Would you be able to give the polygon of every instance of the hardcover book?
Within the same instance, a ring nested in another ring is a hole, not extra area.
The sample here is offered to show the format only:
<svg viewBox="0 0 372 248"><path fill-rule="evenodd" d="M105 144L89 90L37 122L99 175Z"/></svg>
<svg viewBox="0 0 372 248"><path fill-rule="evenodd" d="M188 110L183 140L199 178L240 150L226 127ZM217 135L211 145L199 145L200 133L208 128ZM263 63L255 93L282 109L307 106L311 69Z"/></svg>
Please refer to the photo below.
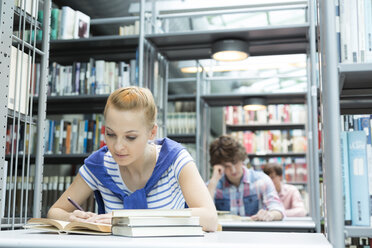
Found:
<svg viewBox="0 0 372 248"><path fill-rule="evenodd" d="M199 217L195 216L189 217L154 217L134 216L130 216L126 217L116 217L112 218L112 224L113 226L117 225L122 226L126 225L131 226L183 226L187 225L194 226L199 226Z"/></svg>
<svg viewBox="0 0 372 248"><path fill-rule="evenodd" d="M203 236L202 226L155 226L157 227L151 226L112 226L112 234L115 235L133 237L160 237L181 236Z"/></svg>
<svg viewBox="0 0 372 248"><path fill-rule="evenodd" d="M191 217L191 210L189 209L125 209L121 210L113 210L112 213L112 217L126 217L133 216L152 217L156 216L159 217Z"/></svg>

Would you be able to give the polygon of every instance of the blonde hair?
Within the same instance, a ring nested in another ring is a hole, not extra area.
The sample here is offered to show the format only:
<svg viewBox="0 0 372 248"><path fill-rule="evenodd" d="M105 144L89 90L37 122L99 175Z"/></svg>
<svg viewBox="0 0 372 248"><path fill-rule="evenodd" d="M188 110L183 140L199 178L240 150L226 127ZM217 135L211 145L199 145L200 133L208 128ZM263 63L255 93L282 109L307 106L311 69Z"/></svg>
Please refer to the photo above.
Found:
<svg viewBox="0 0 372 248"><path fill-rule="evenodd" d="M111 93L107 101L104 111L104 117L106 118L107 111L110 106L118 110L143 110L145 114L146 121L147 121L150 128L154 126L157 114L157 110L155 102L152 94L150 90L146 88L144 88L133 86L129 86L131 87L120 88Z"/></svg>

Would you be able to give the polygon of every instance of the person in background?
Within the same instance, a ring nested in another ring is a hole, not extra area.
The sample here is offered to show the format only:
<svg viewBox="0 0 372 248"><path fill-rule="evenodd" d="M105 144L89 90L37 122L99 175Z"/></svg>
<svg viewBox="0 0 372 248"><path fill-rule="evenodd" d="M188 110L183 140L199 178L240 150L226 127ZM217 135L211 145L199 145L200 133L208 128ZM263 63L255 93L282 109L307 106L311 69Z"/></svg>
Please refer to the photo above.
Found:
<svg viewBox="0 0 372 248"><path fill-rule="evenodd" d="M223 135L213 141L210 145L209 149L210 159L210 163L213 169L212 175L207 185L209 191L214 200L217 210L226 211L230 211L230 213L242 216L250 216L254 220L267 221L282 220L284 216L284 208L275 189L272 181L267 175L260 171L256 171L252 169L248 169L244 164L247 155L243 146L236 140L229 136Z"/></svg>
<svg viewBox="0 0 372 248"><path fill-rule="evenodd" d="M157 111L152 93L147 88L133 87L127 87L115 90L109 97L104 110L105 128L105 140L107 145L92 153L84 162L72 184L53 205L48 212L48 218L70 221L76 221L106 223L111 223L112 210L121 209L181 209L187 206L192 210L192 215L200 217L200 223L204 231L215 231L217 227L217 214L214 204L191 156L180 144L167 138L153 141L157 132L156 117ZM94 192L97 201L99 214L77 210L68 200L68 196L78 204L82 203Z"/></svg>
<svg viewBox="0 0 372 248"><path fill-rule="evenodd" d="M298 189L293 185L283 183L283 170L281 165L274 163L269 163L264 165L263 170L272 180L283 204L285 209L285 213L287 217L301 217L306 216L307 212L302 198L300 193Z"/></svg>

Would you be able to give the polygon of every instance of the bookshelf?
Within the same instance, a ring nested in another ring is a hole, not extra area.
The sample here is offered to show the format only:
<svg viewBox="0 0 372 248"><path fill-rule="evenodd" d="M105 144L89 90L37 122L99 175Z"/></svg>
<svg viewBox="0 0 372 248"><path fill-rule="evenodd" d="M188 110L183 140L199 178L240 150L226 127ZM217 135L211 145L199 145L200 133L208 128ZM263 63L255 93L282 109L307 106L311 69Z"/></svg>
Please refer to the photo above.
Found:
<svg viewBox="0 0 372 248"><path fill-rule="evenodd" d="M209 59L212 45L215 40L222 39L227 37L250 41L250 56L286 54L301 53L306 53L307 43L308 42L307 33L309 26L308 24L300 24L298 25L271 27L249 28L222 30L215 30L184 32L157 34L152 34L146 35L146 38L154 44L162 54L171 61L176 60L188 60Z"/></svg>
<svg viewBox="0 0 372 248"><path fill-rule="evenodd" d="M307 7L309 21L301 24L248 28L241 28L222 30L189 31L173 33L159 33L147 34L146 38L156 46L159 52L163 54L169 61L196 60L196 68L201 67L199 60L210 58L212 44L215 40L222 39L227 37L248 40L250 45L250 56L306 53L310 59L315 57L315 43L310 42L315 39L315 26L314 21L311 17L315 16L315 8L310 8L310 0ZM241 94L237 93L225 94L210 93L208 86L210 80L208 72L202 70L195 73L196 79L196 96L197 120L198 124L196 136L197 157L197 163L202 176L205 180L209 179L208 153L211 108L215 107L234 106L242 105L243 99L256 96L265 97L269 104L306 104L308 108L308 123L291 127L305 129L309 144L307 153L294 154L290 153L282 154L250 154L249 156L259 156L263 157L280 156L298 157L305 158L309 166L309 187L311 204L310 213L316 225L316 230L320 232L319 199L319 170L318 165L319 153L317 140L311 138L313 133L317 133L317 119L316 110L317 112L317 98L315 85L316 77L309 73L308 78L309 87L307 92L295 93L273 93ZM189 12L173 14L181 17L195 14L191 11ZM315 65L315 60L311 60L308 66ZM255 127L248 127L253 129L266 128L259 126ZM157 18L162 19L162 14L158 14ZM235 127L238 129L243 127Z"/></svg>
<svg viewBox="0 0 372 248"><path fill-rule="evenodd" d="M263 97L267 99L267 104L304 104L306 100L306 93L259 93L255 94L203 94L201 97L206 104L211 107L226 106L243 105L243 99L251 97Z"/></svg>
<svg viewBox="0 0 372 248"><path fill-rule="evenodd" d="M51 60L63 64L75 62L77 57L82 61L87 61L91 58L98 60L102 59L107 60L114 61L136 59L136 50L138 46L139 35L124 36L114 35L106 35L104 36L99 36L81 39L61 40L52 40L50 43L50 54Z"/></svg>
<svg viewBox="0 0 372 248"><path fill-rule="evenodd" d="M39 216L41 209L41 185L43 174L43 143L45 131L44 121L46 114L46 92L47 70L49 55L49 36L44 37L41 43L36 44L36 37L38 33L49 34L50 18L43 18L42 23L38 18L38 13L43 12L46 17L50 16L51 1L19 1L25 5L16 7L14 1L1 1L1 11L0 15L2 26L2 32L0 74L3 83L0 86L2 106L1 110L2 114L0 120L3 124L0 129L1 135L0 141L2 145L0 167L1 182L0 189L0 210L1 216L0 229L12 229L22 226L30 215ZM26 137L30 138L36 145L33 161L30 160L30 145L26 143ZM33 94L32 87L38 87L39 94L38 99L39 104L33 104ZM26 127L37 129L37 134L34 138L26 131ZM39 70L40 84L36 86L35 70ZM11 132L12 138L9 143L6 139L8 135L7 131ZM9 147L11 153L5 157L5 149ZM41 65L38 69L34 66L37 60ZM33 196L28 194L31 188L35 190ZM38 109L38 115L33 114L34 109ZM34 182L29 181L30 177L34 178ZM8 104L8 100L15 101ZM29 201L35 203L30 206ZM32 170L30 164L34 165Z"/></svg>
<svg viewBox="0 0 372 248"><path fill-rule="evenodd" d="M140 16L141 22L140 34L131 36L106 36L75 40L56 40L50 42L50 61L66 64L74 62L76 57L87 62L91 58L113 60L132 59L136 58L136 50L139 45L139 70L145 72L151 72L150 63L145 64L159 55L164 56L163 62L167 65L167 61L210 58L211 45L214 40L227 37L250 39L250 52L252 56L265 55L307 53L310 38L309 33L311 23L253 28L245 28L222 30L194 31L190 32L155 34L145 34L143 29L144 19L144 11L142 7ZM197 130L195 135L182 135L171 137L181 142L190 143L196 143L198 156L197 160L204 178L208 176L208 168L206 160L207 135L208 125L207 113L209 107L232 105L240 105L243 97L258 95L267 97L269 104L278 104L285 103L302 104L309 100L306 93L283 94L254 94L244 95L228 94L214 95L210 94L203 89L203 84L206 79L204 73L197 73L196 81L197 91L195 95L169 96L170 101L196 101ZM37 114L43 118L47 114L96 113L102 111L107 96L102 95L88 96L65 96L47 97L42 95L38 98L34 98L34 111L37 104L47 102L46 110L38 109ZM46 163L54 164L63 163L75 163L84 158L87 154L75 154L71 155L40 155ZM139 86L153 87L149 84L151 78L141 78L147 73L140 73ZM167 101L167 77L165 78L163 100ZM304 157L308 155L304 154L293 154L294 157L299 156ZM37 147L42 147L42 139ZM316 223L318 218L314 215L314 219ZM36 164L39 159L36 155ZM165 106L162 110L166 113ZM141 5L146 2L142 0Z"/></svg>
<svg viewBox="0 0 372 248"><path fill-rule="evenodd" d="M320 1L320 17L322 20L320 27L320 39L322 59L323 63L321 69L322 78L321 105L322 111L323 141L324 145L323 150L324 182L326 190L326 200L325 205L327 214L326 219L327 232L330 242L336 247L345 247L345 237L367 237L371 238L372 227L344 226L344 214L343 193L340 141L340 114L370 114L372 105L370 100L371 94L370 78L372 74L371 63L357 63L351 64L341 63L336 59L338 55L336 33L336 16L334 3L327 1Z"/></svg>
<svg viewBox="0 0 372 248"><path fill-rule="evenodd" d="M238 124L234 125L230 124L226 124L226 132L243 131L247 131L268 130L292 130L297 129L304 130L305 128L305 123L282 123L280 124L250 124L252 125L244 124Z"/></svg>
<svg viewBox="0 0 372 248"><path fill-rule="evenodd" d="M82 95L78 96L47 96L47 115L56 114L72 114L95 113L103 113L104 108L108 95ZM34 104L38 104L38 99L34 99Z"/></svg>

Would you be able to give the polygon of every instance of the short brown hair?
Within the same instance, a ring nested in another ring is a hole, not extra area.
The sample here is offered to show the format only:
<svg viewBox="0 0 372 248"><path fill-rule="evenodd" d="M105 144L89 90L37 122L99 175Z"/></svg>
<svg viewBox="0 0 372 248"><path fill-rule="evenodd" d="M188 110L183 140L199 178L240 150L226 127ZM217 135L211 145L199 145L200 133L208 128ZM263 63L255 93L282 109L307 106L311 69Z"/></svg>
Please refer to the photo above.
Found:
<svg viewBox="0 0 372 248"><path fill-rule="evenodd" d="M210 159L210 163L212 166L216 164L222 164L220 163L230 162L234 164L240 161L244 161L247 157L245 149L242 144L241 144L233 138L230 136L226 135L222 135L211 143L209 149Z"/></svg>
<svg viewBox="0 0 372 248"><path fill-rule="evenodd" d="M143 110L147 121L149 126L152 127L154 126L156 120L157 110L155 102L152 94L150 90L146 88L144 88L133 86L129 86L131 87L120 88L111 93L107 101L104 111L104 116L106 119L107 108L111 107L115 108L119 110Z"/></svg>
<svg viewBox="0 0 372 248"><path fill-rule="evenodd" d="M265 174L269 175L273 173L274 173L278 176L282 176L283 172L283 170L282 165L275 163L268 163L263 166L263 170Z"/></svg>

